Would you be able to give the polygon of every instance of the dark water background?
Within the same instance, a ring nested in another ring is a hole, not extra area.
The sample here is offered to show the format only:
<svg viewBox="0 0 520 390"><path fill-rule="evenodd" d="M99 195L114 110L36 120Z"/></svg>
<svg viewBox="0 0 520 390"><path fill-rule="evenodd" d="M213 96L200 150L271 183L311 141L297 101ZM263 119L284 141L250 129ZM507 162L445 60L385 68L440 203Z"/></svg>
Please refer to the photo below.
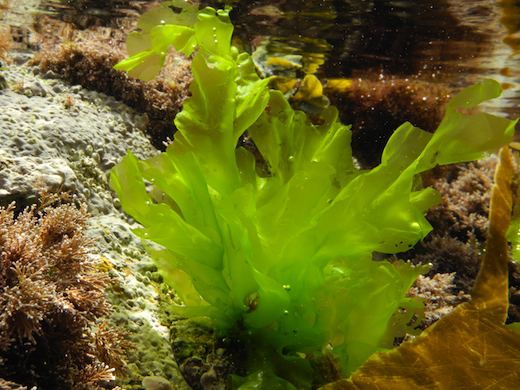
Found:
<svg viewBox="0 0 520 390"><path fill-rule="evenodd" d="M520 0L312 0L308 1L296 0L246 1L234 1L233 17L237 34L252 48L262 44L274 55L296 54L302 56L304 68L323 78L352 77L379 79L391 77L407 78L445 84L457 90L487 76L500 81L505 89L504 97L491 105L492 111L515 116L520 116ZM51 12L63 20L74 20L80 28L96 24L116 27L120 18L153 1L121 0L14 0L14 4L36 4L37 12ZM218 4L218 0L206 2Z"/></svg>
<svg viewBox="0 0 520 390"><path fill-rule="evenodd" d="M506 90L503 99L495 104L494 111L504 112L512 116L520 114L520 0L498 1L427 0L415 1L368 0L362 1L342 0L299 1L278 0L274 1L253 1L238 7L235 17L238 33L246 36L252 43L267 39L272 52L301 54L307 63L324 61L317 71L320 77L360 77L381 78L393 76L404 78L415 78L426 81L445 84L456 89L463 87L485 77L490 77L500 81Z"/></svg>

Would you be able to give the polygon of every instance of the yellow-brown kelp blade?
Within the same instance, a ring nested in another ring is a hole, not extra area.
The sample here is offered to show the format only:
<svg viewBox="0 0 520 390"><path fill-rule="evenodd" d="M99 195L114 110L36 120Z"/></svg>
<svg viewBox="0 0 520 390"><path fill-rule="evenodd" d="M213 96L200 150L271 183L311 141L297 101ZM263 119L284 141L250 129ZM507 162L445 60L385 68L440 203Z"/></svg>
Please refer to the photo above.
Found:
<svg viewBox="0 0 520 390"><path fill-rule="evenodd" d="M389 352L376 354L348 379L326 385L323 389L463 389L507 389L520 388L520 335L504 326L508 303L508 248L506 234L511 218L512 196L511 184L513 173L512 154L506 146L500 152L500 160L495 175L495 179L490 208L490 224L486 252L472 295L472 301L460 305L451 313L427 329L414 341L404 343L398 348Z"/></svg>

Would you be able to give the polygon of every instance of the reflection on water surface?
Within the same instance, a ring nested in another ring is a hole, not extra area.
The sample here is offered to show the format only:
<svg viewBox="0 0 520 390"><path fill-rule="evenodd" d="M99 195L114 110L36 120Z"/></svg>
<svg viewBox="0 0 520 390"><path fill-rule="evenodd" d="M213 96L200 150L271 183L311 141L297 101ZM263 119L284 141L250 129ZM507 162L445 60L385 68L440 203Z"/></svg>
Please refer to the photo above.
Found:
<svg viewBox="0 0 520 390"><path fill-rule="evenodd" d="M254 45L264 44L274 55L289 54L302 56L305 69L324 77L381 77L392 76L417 78L428 81L445 83L452 87L459 88L483 77L490 77L500 80L508 90L506 94L507 99L500 102L500 110L511 114L518 113L518 99L520 44L520 1L475 1L465 2L453 0L395 1L379 1L327 0L308 2L280 0L276 1L254 1L240 4L234 14L239 34Z"/></svg>
<svg viewBox="0 0 520 390"><path fill-rule="evenodd" d="M253 49L260 46L271 56L293 56L289 58L301 58L302 71L317 74L321 78L356 77L379 79L383 77L416 78L457 88L470 84L483 77L491 77L500 81L507 90L495 109L512 115L519 113L520 57L520 0L475 0L471 1L449 0L319 0L311 1L289 0L244 1L234 1L233 17L237 33L245 44ZM132 0L101 1L97 0L23 0L13 5L28 12L21 4L40 9L40 12L52 12L63 20L76 22L77 27L85 28L95 24L116 27L124 17L136 14L158 1ZM205 3L216 5L223 1L213 0Z"/></svg>

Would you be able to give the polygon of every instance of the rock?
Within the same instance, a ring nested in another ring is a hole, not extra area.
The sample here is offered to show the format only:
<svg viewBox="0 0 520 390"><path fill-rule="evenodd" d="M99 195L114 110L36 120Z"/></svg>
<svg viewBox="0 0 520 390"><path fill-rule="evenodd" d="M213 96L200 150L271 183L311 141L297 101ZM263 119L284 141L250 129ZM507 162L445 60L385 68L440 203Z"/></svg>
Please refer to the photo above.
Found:
<svg viewBox="0 0 520 390"><path fill-rule="evenodd" d="M173 389L169 381L166 379L162 377L158 376L147 376L143 378L142 382L142 386L143 386L145 390L171 390Z"/></svg>

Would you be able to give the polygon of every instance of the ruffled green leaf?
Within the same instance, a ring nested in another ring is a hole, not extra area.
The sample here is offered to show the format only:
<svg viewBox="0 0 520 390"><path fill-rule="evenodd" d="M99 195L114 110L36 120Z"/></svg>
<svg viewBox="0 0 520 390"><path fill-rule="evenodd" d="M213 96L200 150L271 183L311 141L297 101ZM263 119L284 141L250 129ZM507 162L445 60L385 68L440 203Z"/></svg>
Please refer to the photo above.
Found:
<svg viewBox="0 0 520 390"><path fill-rule="evenodd" d="M153 79L161 70L167 53L170 47L174 47L178 51L188 56L192 54L197 42L193 27L189 27L196 19L195 6L190 6L179 14L174 13L164 2L160 7L150 10L142 16L138 24L141 31L131 33L127 40L127 47L130 57L123 60L114 66L115 69L128 72L130 76L146 81Z"/></svg>
<svg viewBox="0 0 520 390"><path fill-rule="evenodd" d="M459 162L475 160L481 158L484 152L495 152L503 145L511 140L517 121L513 121L500 117L477 111L477 106L482 102L499 96L501 91L499 83L493 80L485 80L464 90L453 98L447 105L445 116L435 133L428 147L422 154L416 170L420 172L427 170L437 165L449 164Z"/></svg>
<svg viewBox="0 0 520 390"><path fill-rule="evenodd" d="M326 346L331 346L345 373L352 372L374 353L391 347L391 339L410 331L406 325L412 316L420 315L420 305L405 294L417 276L426 269L401 262L372 261L372 252L397 253L407 250L432 230L423 214L439 199L437 192L422 187L419 174L433 166L476 158L510 140L515 122L474 111L477 104L498 94L496 82L485 81L460 93L449 103L444 120L433 135L406 123L397 129L386 146L379 166L369 171L358 170L353 164L350 146L350 129L338 122L336 109L328 106L312 123L304 113L293 109L281 92L268 90L268 81L259 78L249 55L241 53L231 46L232 27L227 11L201 10L194 26L163 24L153 27L148 20L142 27L147 37L132 38L135 49L143 50L118 66L148 77L156 70L151 61L157 62L170 45L189 53L196 44L198 48L192 62L191 96L175 120L178 131L165 153L140 163L131 153L112 171L111 184L120 197L122 206L144 226L136 232L144 239L159 245L160 249L150 249L165 277L185 300L186 305L174 309L190 317L209 317L221 333L233 328L277 356L319 355ZM270 169L268 173L257 174L254 155L236 144L246 131ZM261 386L262 378L250 377L244 384ZM282 377L301 388L301 383L288 374ZM406 315L398 317L400 308L407 308ZM264 382L284 386L284 381L270 381ZM320 88L313 80L312 91Z"/></svg>

